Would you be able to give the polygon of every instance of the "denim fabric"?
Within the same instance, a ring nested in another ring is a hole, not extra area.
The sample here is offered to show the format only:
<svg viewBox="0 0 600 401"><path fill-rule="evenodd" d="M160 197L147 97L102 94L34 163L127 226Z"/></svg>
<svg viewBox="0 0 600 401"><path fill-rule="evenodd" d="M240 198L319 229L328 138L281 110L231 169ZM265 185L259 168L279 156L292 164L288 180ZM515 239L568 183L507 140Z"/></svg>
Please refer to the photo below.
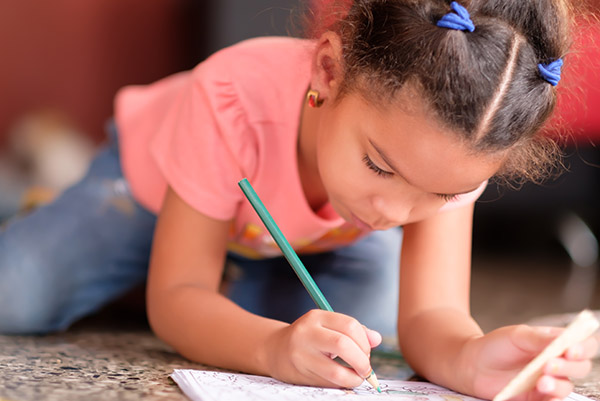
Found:
<svg viewBox="0 0 600 401"><path fill-rule="evenodd" d="M396 330L399 280L399 259L402 236L401 228L374 232L351 246L326 253L300 256L303 263L334 310L354 317L369 328L377 330L383 335L395 336ZM252 260L230 255L229 271L233 270L232 277L228 280L227 293L228 297L249 311L268 317L289 322L293 321L309 310L317 307L287 261L284 257L262 260Z"/></svg>
<svg viewBox="0 0 600 401"><path fill-rule="evenodd" d="M98 153L84 178L51 203L25 216L12 219L0 232L0 333L42 333L64 329L77 319L93 312L143 281L146 277L151 241L156 217L138 205L132 197L120 167L117 142L112 131L113 140Z"/></svg>
<svg viewBox="0 0 600 401"><path fill-rule="evenodd" d="M92 313L145 280L156 216L143 208L134 200L121 171L116 133L111 125L111 142L98 153L84 178L51 203L23 217L16 217L0 229L0 333L11 334L45 333L65 329L78 319ZM303 257L304 262L334 309L358 318L362 323L385 334L394 333L396 320L399 248L402 232L398 229L373 234L350 247L333 252ZM284 257L253 262L230 254L228 265L235 265L237 273L229 282L229 296L242 307L265 316L291 321L315 306Z"/></svg>

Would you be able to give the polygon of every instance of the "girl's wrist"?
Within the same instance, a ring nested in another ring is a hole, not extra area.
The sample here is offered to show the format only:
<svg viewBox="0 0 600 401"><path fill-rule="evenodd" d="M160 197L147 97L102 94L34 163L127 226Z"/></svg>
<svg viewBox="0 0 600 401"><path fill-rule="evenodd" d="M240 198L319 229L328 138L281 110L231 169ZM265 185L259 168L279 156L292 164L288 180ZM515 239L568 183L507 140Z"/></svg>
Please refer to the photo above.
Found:
<svg viewBox="0 0 600 401"><path fill-rule="evenodd" d="M464 394L468 394L472 395L476 394L476 384L478 372L478 363L477 363L480 346L479 345L480 340L483 336L483 334L477 334L466 339L461 348L457 356L457 362L451 370L450 374L452 375L451 381L456 384L455 390L456 390Z"/></svg>
<svg viewBox="0 0 600 401"><path fill-rule="evenodd" d="M279 336L281 335L281 331L285 329L288 325L278 328L265 337L264 341L256 348L254 357L258 372L262 375L274 377L277 365L276 361L278 354L278 350Z"/></svg>

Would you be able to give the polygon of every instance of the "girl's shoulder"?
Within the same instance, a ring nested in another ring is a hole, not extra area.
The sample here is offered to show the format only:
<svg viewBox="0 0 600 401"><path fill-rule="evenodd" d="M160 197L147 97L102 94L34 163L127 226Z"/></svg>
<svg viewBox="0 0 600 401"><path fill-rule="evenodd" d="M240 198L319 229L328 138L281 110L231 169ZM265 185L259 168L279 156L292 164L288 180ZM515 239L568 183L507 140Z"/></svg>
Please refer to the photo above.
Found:
<svg viewBox="0 0 600 401"><path fill-rule="evenodd" d="M298 108L298 104L303 98L310 81L311 63L314 46L314 41L287 37L261 37L244 41L219 51L197 66L192 73L191 84L207 95L215 110L231 112L238 116L243 115L243 120L250 122L255 121L268 121L273 122L289 118L290 114Z"/></svg>

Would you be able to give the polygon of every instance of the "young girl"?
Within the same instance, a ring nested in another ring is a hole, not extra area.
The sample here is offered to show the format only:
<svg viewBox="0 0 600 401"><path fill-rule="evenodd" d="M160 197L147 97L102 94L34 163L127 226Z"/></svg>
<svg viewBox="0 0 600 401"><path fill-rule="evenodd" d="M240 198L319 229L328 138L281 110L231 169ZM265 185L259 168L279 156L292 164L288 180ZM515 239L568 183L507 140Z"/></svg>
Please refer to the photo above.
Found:
<svg viewBox="0 0 600 401"><path fill-rule="evenodd" d="M348 12L338 16L316 39L264 38L246 41L217 53L194 69L143 87L127 87L118 94L112 144L97 156L86 178L53 203L7 225L0 237L0 331L7 333L39 333L63 329L145 279L149 263L147 299L149 320L155 333L187 358L210 365L270 376L292 383L349 388L360 384L370 371L369 352L381 342L381 334L397 335L403 353L416 372L434 382L477 397L491 398L561 331L521 325L501 328L484 335L469 313L469 279L473 204L492 176L534 178L548 159L546 142L534 135L552 111L567 39L568 7L562 0L475 0L458 3L439 0L355 0ZM247 176L337 312L318 311L236 184ZM569 379L586 375L596 346L592 338L569 349L562 357L549 362L535 387L520 399L556 399L565 397L573 387ZM346 368L331 359L336 354L351 366Z"/></svg>

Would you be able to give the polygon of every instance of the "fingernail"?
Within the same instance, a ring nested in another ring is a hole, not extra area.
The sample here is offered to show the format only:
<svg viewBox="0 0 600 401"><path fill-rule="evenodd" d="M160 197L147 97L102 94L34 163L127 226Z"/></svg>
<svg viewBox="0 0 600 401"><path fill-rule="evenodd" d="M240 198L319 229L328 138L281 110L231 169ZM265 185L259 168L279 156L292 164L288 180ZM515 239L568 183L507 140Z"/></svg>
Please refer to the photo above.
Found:
<svg viewBox="0 0 600 401"><path fill-rule="evenodd" d="M535 327L534 329L540 334L547 336L549 336L553 335L553 333L552 328L548 327Z"/></svg>
<svg viewBox="0 0 600 401"><path fill-rule="evenodd" d="M581 359L583 354L583 350L581 345L576 345L569 348L567 355L569 359Z"/></svg>
<svg viewBox="0 0 600 401"><path fill-rule="evenodd" d="M382 339L382 337L380 333L374 330L368 329L373 337L378 339Z"/></svg>
<svg viewBox="0 0 600 401"><path fill-rule="evenodd" d="M554 360L550 362L546 371L550 374L553 375L557 375L559 372L562 365L563 364L559 361L561 360Z"/></svg>
<svg viewBox="0 0 600 401"><path fill-rule="evenodd" d="M538 382L537 389L542 393L550 393L554 391L556 387L556 384L554 379L548 376L543 376Z"/></svg>

